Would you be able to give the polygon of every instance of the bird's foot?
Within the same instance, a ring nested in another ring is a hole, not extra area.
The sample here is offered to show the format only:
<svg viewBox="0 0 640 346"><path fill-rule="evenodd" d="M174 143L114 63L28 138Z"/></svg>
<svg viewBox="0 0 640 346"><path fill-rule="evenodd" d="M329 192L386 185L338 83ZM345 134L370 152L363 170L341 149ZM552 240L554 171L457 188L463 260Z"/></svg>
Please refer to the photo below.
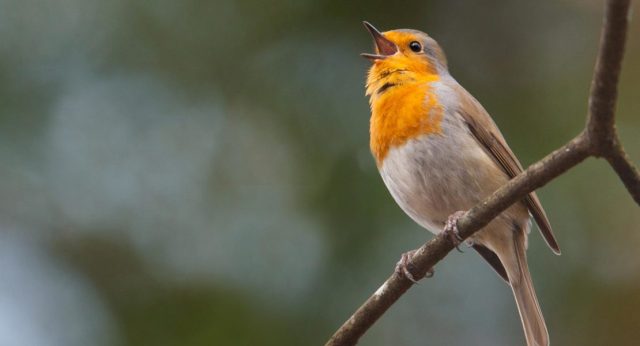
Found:
<svg viewBox="0 0 640 346"><path fill-rule="evenodd" d="M415 271L415 267L410 263L410 260L417 250L412 250L402 254L400 259L397 263L395 268L395 272L405 277L414 283L417 283L420 278L416 279L414 275L411 273L411 269ZM434 275L434 271L432 267L427 272L424 277L430 278Z"/></svg>
<svg viewBox="0 0 640 346"><path fill-rule="evenodd" d="M445 235L454 245L459 252L462 252L459 247L463 240L460 236L457 226L457 223L460 218L465 215L466 211L457 211L449 216L447 220L443 231Z"/></svg>

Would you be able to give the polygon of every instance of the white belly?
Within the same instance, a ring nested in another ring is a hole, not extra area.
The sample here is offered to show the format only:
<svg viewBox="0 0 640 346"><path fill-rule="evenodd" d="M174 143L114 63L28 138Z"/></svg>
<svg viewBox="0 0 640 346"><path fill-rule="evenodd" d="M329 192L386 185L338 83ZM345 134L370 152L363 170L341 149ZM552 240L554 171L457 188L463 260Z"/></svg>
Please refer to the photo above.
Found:
<svg viewBox="0 0 640 346"><path fill-rule="evenodd" d="M389 151L380 168L381 175L388 189L399 206L418 224L436 234L442 231L445 222L449 215L459 210L467 210L494 191L508 180L506 175L479 145L468 129L459 114L446 114L441 125L442 133L419 137Z"/></svg>

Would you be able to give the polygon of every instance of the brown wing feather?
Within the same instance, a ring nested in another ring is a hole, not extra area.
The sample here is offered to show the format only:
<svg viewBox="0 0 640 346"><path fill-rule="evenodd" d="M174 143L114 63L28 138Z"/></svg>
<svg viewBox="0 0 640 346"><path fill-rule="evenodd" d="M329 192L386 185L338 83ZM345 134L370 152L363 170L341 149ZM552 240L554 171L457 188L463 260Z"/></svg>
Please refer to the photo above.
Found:
<svg viewBox="0 0 640 346"><path fill-rule="evenodd" d="M507 273L502 263L496 254L485 246L478 244L471 245L491 266L502 279L509 283L509 279L508 278Z"/></svg>
<svg viewBox="0 0 640 346"><path fill-rule="evenodd" d="M485 110L478 101L463 88L458 85L458 90L460 98L460 113L464 118L468 125L471 132L476 138L481 145L483 145L508 176L513 178L524 170L516 157L507 144L498 128ZM536 222L545 240L554 253L560 254L560 249L552 231L552 229L545 212L535 192L533 192L525 198L525 202L528 208ZM470 114L474 114L473 118Z"/></svg>

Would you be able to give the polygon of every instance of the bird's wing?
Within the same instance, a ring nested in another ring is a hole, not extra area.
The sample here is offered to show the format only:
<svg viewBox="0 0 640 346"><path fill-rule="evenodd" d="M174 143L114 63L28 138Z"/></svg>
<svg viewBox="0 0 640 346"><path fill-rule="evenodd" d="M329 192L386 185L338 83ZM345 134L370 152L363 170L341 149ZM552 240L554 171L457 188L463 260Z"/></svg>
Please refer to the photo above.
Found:
<svg viewBox="0 0 640 346"><path fill-rule="evenodd" d="M482 245L478 244L473 244L472 246L474 250L476 250L491 266L502 279L509 283L509 278L508 278L506 270L497 255L493 251L486 247Z"/></svg>
<svg viewBox="0 0 640 346"><path fill-rule="evenodd" d="M460 107L459 112L462 116L467 124L471 132L479 142L510 178L514 177L524 170L514 154L507 144L501 133L489 115L479 102L469 93L465 89L458 85L458 93L460 101ZM560 249L552 231L552 229L545 212L535 192L531 192L525 199L525 203L539 227L540 231L548 245L556 254L560 254Z"/></svg>

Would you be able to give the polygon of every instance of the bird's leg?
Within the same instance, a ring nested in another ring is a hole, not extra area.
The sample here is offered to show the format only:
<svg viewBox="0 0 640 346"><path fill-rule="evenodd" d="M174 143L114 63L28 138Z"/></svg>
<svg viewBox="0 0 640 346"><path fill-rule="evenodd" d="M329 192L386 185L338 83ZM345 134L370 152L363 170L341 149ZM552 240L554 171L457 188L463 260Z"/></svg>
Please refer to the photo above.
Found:
<svg viewBox="0 0 640 346"><path fill-rule="evenodd" d="M408 279L414 283L418 283L414 276L410 271L410 269L415 269L410 262L410 260L417 250L412 250L402 254L400 259L397 263L395 268L395 272L406 277ZM425 275L425 277L429 278L433 276L434 272L433 268L430 268Z"/></svg>
<svg viewBox="0 0 640 346"><path fill-rule="evenodd" d="M459 247L463 239L460 237L457 225L458 220L465 214L465 211L457 211L449 216L447 220L443 231L445 234L454 245L459 252L462 252Z"/></svg>

